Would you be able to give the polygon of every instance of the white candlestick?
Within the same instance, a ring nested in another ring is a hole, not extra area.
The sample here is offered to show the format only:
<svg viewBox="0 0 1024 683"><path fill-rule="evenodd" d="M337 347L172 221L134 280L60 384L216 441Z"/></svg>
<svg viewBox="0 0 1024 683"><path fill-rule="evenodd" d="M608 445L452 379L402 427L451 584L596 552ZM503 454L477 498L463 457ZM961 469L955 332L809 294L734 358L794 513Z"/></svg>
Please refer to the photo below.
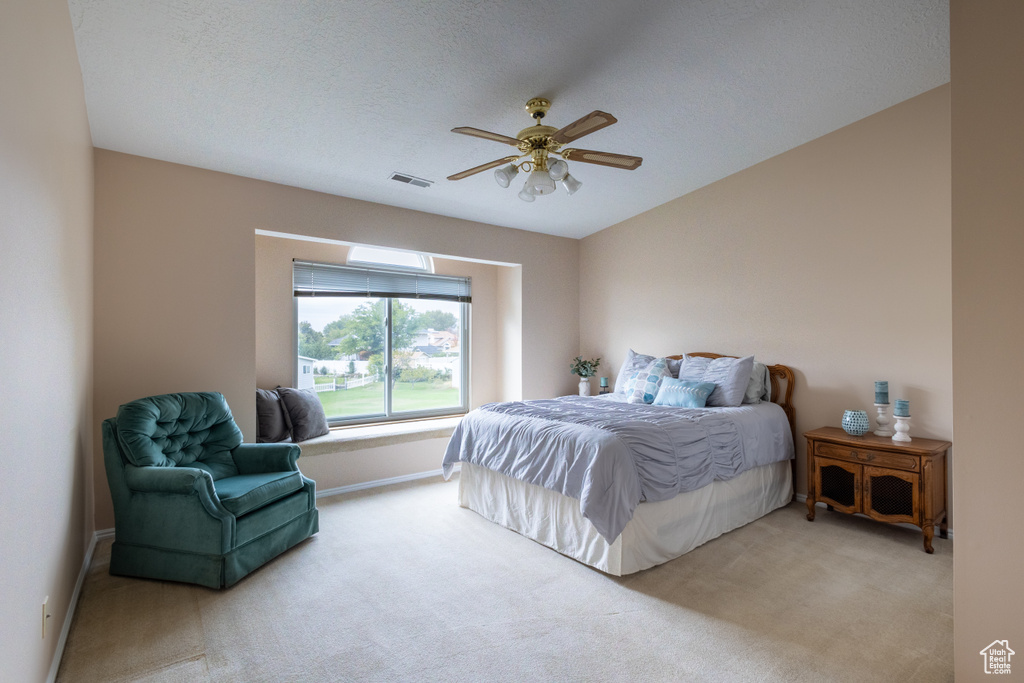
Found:
<svg viewBox="0 0 1024 683"><path fill-rule="evenodd" d="M908 435L910 416L894 416L896 420L896 424L895 427L896 433L892 438L893 441L902 442L909 442L913 440Z"/></svg>
<svg viewBox="0 0 1024 683"><path fill-rule="evenodd" d="M890 419L888 413L889 404L880 404L876 403L877 415L876 420L878 427L874 432L875 435L882 437L889 437L893 436L893 431L888 426L890 423Z"/></svg>

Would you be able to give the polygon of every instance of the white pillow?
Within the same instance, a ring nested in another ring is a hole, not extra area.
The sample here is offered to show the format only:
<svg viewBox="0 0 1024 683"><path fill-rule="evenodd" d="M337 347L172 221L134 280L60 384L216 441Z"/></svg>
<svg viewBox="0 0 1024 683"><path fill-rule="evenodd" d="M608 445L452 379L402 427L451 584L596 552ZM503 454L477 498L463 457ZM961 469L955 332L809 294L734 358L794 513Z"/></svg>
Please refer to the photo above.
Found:
<svg viewBox="0 0 1024 683"><path fill-rule="evenodd" d="M771 401L771 386L769 370L766 365L755 360L749 382L747 386L743 402L745 404L759 404L762 400L767 401Z"/></svg>
<svg viewBox="0 0 1024 683"><path fill-rule="evenodd" d="M685 356L679 372L679 379L686 381L711 382L716 385L715 391L708 397L706 405L716 407L728 407L739 406L743 402L753 369L753 355L742 358L709 358Z"/></svg>
<svg viewBox="0 0 1024 683"><path fill-rule="evenodd" d="M615 380L614 393L622 393L626 391L626 385L635 373L645 369L649 364L655 360L655 356L637 354L630 348Z"/></svg>

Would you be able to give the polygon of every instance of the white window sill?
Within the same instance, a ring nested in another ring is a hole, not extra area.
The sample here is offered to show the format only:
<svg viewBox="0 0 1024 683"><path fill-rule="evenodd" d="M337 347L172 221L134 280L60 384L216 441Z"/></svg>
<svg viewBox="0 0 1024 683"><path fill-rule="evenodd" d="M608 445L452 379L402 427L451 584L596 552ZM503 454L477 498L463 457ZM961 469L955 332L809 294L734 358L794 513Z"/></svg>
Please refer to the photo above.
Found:
<svg viewBox="0 0 1024 683"><path fill-rule="evenodd" d="M302 457L322 455L373 448L420 440L450 437L462 416L395 423L389 423L332 429L329 434L298 443L302 450Z"/></svg>

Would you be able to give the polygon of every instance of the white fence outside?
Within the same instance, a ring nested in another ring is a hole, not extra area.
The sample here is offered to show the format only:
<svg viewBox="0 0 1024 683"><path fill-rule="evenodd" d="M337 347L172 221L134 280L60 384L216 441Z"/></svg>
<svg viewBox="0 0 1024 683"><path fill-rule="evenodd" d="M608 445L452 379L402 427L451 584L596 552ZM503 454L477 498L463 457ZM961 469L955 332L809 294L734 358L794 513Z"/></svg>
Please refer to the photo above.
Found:
<svg viewBox="0 0 1024 683"><path fill-rule="evenodd" d="M377 375L369 374L369 361L345 361L337 360L329 361L308 359L307 365L312 365L313 372L317 373L322 368L335 375L341 375L347 373L350 366L354 366L355 372L365 375L359 378L343 381L333 379L328 383L316 384L314 388L317 393L360 387L379 381ZM451 385L457 388L461 386L461 359L457 356L441 357L417 358L410 361L410 367L427 367L436 371L451 371ZM300 374L300 383L312 379L309 374L304 375ZM300 384L299 389L309 385Z"/></svg>
<svg viewBox="0 0 1024 683"><path fill-rule="evenodd" d="M336 391L342 389L348 389L362 387L377 382L379 378L375 375L369 375L361 377L347 380L339 383L335 377L328 382L317 383L314 388L317 393Z"/></svg>
<svg viewBox="0 0 1024 683"><path fill-rule="evenodd" d="M349 360L316 360L314 363L314 370L319 371L324 367L329 374L339 375L348 373L351 365L353 372L361 374L368 374L369 361L365 360L347 361Z"/></svg>
<svg viewBox="0 0 1024 683"><path fill-rule="evenodd" d="M336 391L336 382L333 378L329 383L318 383L314 385L314 388L317 393L332 391Z"/></svg>
<svg viewBox="0 0 1024 683"><path fill-rule="evenodd" d="M377 375L369 375L358 379L346 380L344 388L347 389L361 387L373 383L377 381Z"/></svg>

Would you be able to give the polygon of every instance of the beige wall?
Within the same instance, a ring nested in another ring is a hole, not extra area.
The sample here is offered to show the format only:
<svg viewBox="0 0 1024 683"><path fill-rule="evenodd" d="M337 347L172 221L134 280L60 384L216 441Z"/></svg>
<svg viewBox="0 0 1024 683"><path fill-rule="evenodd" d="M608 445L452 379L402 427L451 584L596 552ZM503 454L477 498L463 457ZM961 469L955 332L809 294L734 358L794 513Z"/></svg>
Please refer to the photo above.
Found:
<svg viewBox="0 0 1024 683"><path fill-rule="evenodd" d="M92 530L91 432L92 288L92 148L79 69L67 3L56 0L14 0L0 5L0 371L5 394L0 401L0 540L0 678L6 681L38 681L46 678ZM48 594L51 614L47 637L41 640L41 602Z"/></svg>
<svg viewBox="0 0 1024 683"><path fill-rule="evenodd" d="M581 248L581 344L584 355L606 358L598 374L614 376L628 348L655 355L707 350L732 355L754 354L764 362L788 364L796 372L795 402L798 434L823 425L838 425L844 409L872 409L874 380L888 379L892 398L909 398L913 416L911 435L952 437L951 367L949 86L926 93L584 239ZM798 438L798 490L806 491L803 439Z"/></svg>
<svg viewBox="0 0 1024 683"><path fill-rule="evenodd" d="M435 471L439 469L448 442L447 438L434 438L331 454L324 454L312 456L302 455L298 463L302 473L316 481L318 491L322 491L361 483L378 481L411 474Z"/></svg>
<svg viewBox="0 0 1024 683"><path fill-rule="evenodd" d="M217 390L225 394L248 441L255 439L256 336L255 229L497 262L522 264L523 394L527 399L573 392L573 381L564 364L578 353L578 241L486 225L365 202L102 150L96 150L96 315L95 409L98 419L114 415L119 404L145 395L186 390ZM101 460L97 452L96 527L111 527L113 520Z"/></svg>
<svg viewBox="0 0 1024 683"><path fill-rule="evenodd" d="M1022 522L1021 501L1024 496L1024 454L1021 447L1018 387L1024 385L1024 369L1020 342L1024 334L1024 314L1021 303L1024 292L1024 55L1024 3L1011 0L977 3L955 0L951 4L952 172L952 264L954 423L958 459L953 460L957 502L956 551L954 556L955 670L957 681L984 680L980 651L995 639L1006 640L1018 654L1012 659L1013 680L1024 679L1024 541L1019 531Z"/></svg>
<svg viewBox="0 0 1024 683"><path fill-rule="evenodd" d="M499 400L506 401L523 400L523 357L522 312L522 266L499 269L497 275L498 297L498 308L496 320L499 327L498 336L500 347L498 355L502 360L497 369L501 379L501 393Z"/></svg>

